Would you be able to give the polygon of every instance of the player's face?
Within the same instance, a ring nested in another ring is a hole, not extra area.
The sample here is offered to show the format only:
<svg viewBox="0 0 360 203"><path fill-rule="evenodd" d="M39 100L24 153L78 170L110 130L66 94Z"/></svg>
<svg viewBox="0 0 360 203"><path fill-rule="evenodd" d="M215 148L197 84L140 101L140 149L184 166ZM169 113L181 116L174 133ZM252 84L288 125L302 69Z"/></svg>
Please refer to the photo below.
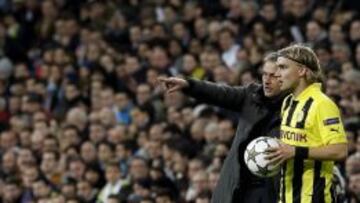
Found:
<svg viewBox="0 0 360 203"><path fill-rule="evenodd" d="M299 83L300 79L302 75L302 68L300 65L293 61L289 59L283 57L279 57L277 60L277 65L278 69L275 75L279 77L280 87L281 91L289 90L291 91L295 90Z"/></svg>
<svg viewBox="0 0 360 203"><path fill-rule="evenodd" d="M275 75L278 69L276 63L268 61L264 63L262 71L262 76L263 90L266 97L272 97L277 95L280 94L280 83L277 76Z"/></svg>

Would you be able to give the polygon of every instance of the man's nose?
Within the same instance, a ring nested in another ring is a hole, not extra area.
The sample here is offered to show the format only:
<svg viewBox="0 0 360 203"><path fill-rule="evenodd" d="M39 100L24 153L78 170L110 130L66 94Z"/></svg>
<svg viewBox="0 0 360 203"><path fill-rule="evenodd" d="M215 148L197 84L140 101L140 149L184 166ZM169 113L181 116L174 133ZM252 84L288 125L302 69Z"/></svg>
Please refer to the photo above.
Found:
<svg viewBox="0 0 360 203"><path fill-rule="evenodd" d="M270 81L270 77L268 76L264 76L263 80L267 85Z"/></svg>
<svg viewBox="0 0 360 203"><path fill-rule="evenodd" d="M280 70L278 68L274 75L277 79L278 78L280 77Z"/></svg>

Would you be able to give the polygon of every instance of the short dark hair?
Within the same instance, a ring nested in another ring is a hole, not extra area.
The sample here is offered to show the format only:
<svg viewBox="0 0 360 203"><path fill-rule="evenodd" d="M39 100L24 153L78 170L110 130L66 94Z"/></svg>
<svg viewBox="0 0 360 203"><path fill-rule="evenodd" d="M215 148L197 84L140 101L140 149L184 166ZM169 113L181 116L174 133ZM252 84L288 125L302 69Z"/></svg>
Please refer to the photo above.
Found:
<svg viewBox="0 0 360 203"><path fill-rule="evenodd" d="M60 157L60 153L54 150L47 150L49 151L45 151L44 150L43 155L47 153L53 154L55 158L56 161L59 161Z"/></svg>
<svg viewBox="0 0 360 203"><path fill-rule="evenodd" d="M153 198L149 197L145 197L141 199L140 202L141 203L143 201L155 202Z"/></svg>
<svg viewBox="0 0 360 203"><path fill-rule="evenodd" d="M4 183L10 185L16 185L20 186L20 182L21 183L19 179L17 177L13 176L9 176L4 179Z"/></svg>
<svg viewBox="0 0 360 203"><path fill-rule="evenodd" d="M126 195L124 193L121 193L117 194L113 194L109 195L108 199L114 199L118 200L119 203L128 203Z"/></svg>
<svg viewBox="0 0 360 203"><path fill-rule="evenodd" d="M225 33L229 33L232 38L235 38L236 36L234 32L234 31L229 28L225 27L226 28L222 28L219 32L219 34Z"/></svg>
<svg viewBox="0 0 360 203"><path fill-rule="evenodd" d="M111 161L106 162L105 166L105 170L107 170L109 168L116 168L120 171L121 171L120 168L120 166L118 162L114 160L109 160Z"/></svg>
<svg viewBox="0 0 360 203"><path fill-rule="evenodd" d="M156 192L155 198L156 196L156 198L159 197L169 197L170 200L174 200L174 196L169 189L164 188L160 188L162 189L158 189Z"/></svg>
<svg viewBox="0 0 360 203"><path fill-rule="evenodd" d="M278 54L275 52L271 52L265 56L263 60L263 63L268 62L276 62L278 57Z"/></svg>
<svg viewBox="0 0 360 203"><path fill-rule="evenodd" d="M114 151L116 146L115 144L114 146L114 144L107 141L102 141L98 143L97 143L96 147L98 148L102 145L105 145L109 147L111 151Z"/></svg>

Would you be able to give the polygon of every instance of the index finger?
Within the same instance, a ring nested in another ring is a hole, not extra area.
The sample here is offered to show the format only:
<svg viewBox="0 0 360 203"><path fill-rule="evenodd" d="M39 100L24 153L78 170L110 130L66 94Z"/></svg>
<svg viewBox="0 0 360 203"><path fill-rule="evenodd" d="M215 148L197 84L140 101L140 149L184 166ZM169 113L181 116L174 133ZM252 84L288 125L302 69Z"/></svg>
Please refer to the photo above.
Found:
<svg viewBox="0 0 360 203"><path fill-rule="evenodd" d="M278 148L276 147L270 147L266 149L265 150L266 153L276 152Z"/></svg>

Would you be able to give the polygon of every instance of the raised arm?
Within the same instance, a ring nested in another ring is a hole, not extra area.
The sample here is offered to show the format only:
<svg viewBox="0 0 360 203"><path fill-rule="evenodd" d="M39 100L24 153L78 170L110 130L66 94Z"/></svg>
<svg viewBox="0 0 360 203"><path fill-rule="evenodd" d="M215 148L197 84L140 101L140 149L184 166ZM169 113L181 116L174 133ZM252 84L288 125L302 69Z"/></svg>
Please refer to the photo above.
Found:
<svg viewBox="0 0 360 203"><path fill-rule="evenodd" d="M229 109L234 110L239 110L242 106L244 99L247 94L246 87L232 87L225 85L220 85L215 83L203 81L192 79L185 79L174 77L169 78L160 78L158 79L162 84L168 93L181 90L187 95L192 97L198 100L198 101L210 104Z"/></svg>

